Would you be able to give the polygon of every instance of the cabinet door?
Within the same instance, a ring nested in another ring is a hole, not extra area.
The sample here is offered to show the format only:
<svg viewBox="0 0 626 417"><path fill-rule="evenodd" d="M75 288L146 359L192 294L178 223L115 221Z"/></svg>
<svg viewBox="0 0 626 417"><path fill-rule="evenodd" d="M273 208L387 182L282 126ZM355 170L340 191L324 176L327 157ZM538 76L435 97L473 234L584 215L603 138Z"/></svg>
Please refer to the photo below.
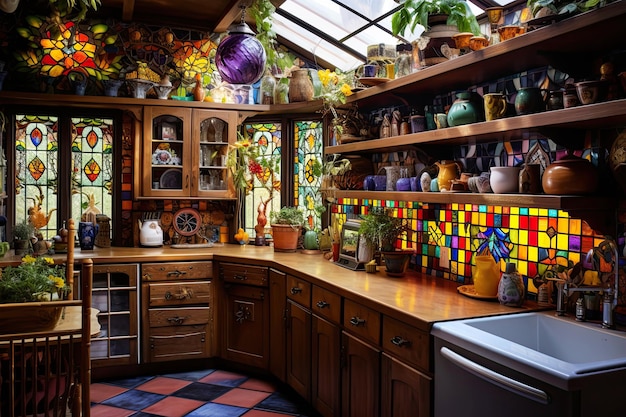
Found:
<svg viewBox="0 0 626 417"><path fill-rule="evenodd" d="M222 317L224 322L222 351L225 359L232 360L241 364L246 364L260 368L266 369L269 361L269 303L267 299L267 289L258 287L239 285L227 285L225 287L224 313Z"/></svg>
<svg viewBox="0 0 626 417"><path fill-rule="evenodd" d="M118 265L94 265L93 273L92 306L100 311L98 315L98 320L101 327L101 332L91 340L91 347L92 367L97 368L118 365L133 365L138 363L138 321L137 279L140 267L136 264L120 264Z"/></svg>
<svg viewBox="0 0 626 417"><path fill-rule="evenodd" d="M340 348L341 340L339 327L313 314L312 319L312 354L311 403L316 410L324 417L332 417L340 414Z"/></svg>
<svg viewBox="0 0 626 417"><path fill-rule="evenodd" d="M381 417L426 417L430 416L430 410L432 383L431 378L412 368L390 357L383 353L382 357L381 380L382 385L381 398Z"/></svg>
<svg viewBox="0 0 626 417"><path fill-rule="evenodd" d="M343 362L342 375L342 387L341 391L342 399L342 417L379 417L380 377L380 351L360 340L344 332L342 336L342 358Z"/></svg>
<svg viewBox="0 0 626 417"><path fill-rule="evenodd" d="M192 163L193 150L191 128L191 109L182 108L154 107L145 106L144 111L144 121L142 154L143 169L136 170L142 179L141 197L187 197L191 195L193 170Z"/></svg>
<svg viewBox="0 0 626 417"><path fill-rule="evenodd" d="M287 306L287 348L286 355L287 359L286 370L287 383L301 396L308 401L310 400L311 364L311 316L310 311L288 299Z"/></svg>
<svg viewBox="0 0 626 417"><path fill-rule="evenodd" d="M227 111L194 109L192 116L192 134L194 146L191 161L194 171L192 177L192 196L198 196L216 198L235 198L236 194L229 170L226 166L226 158L229 144L233 144L236 140L237 120L237 112Z"/></svg>
<svg viewBox="0 0 626 417"><path fill-rule="evenodd" d="M270 268L269 275L269 287L271 304L270 305L270 346L269 367L272 374L284 382L286 381L285 367L286 363L285 353L286 349L286 327L287 313L285 283L286 274Z"/></svg>

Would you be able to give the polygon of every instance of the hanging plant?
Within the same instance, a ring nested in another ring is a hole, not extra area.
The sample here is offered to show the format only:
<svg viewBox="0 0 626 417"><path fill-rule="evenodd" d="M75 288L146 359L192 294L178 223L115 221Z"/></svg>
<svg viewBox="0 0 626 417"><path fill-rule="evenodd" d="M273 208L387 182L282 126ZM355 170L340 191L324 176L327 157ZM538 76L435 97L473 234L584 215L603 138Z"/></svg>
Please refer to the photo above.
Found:
<svg viewBox="0 0 626 417"><path fill-rule="evenodd" d="M274 75L282 73L286 68L290 68L293 64L296 58L291 54L285 50L277 46L276 34L273 28L273 15L276 10L273 4L268 0L255 0L249 8L250 15L255 19L256 25L256 37L265 49L267 58L266 65Z"/></svg>

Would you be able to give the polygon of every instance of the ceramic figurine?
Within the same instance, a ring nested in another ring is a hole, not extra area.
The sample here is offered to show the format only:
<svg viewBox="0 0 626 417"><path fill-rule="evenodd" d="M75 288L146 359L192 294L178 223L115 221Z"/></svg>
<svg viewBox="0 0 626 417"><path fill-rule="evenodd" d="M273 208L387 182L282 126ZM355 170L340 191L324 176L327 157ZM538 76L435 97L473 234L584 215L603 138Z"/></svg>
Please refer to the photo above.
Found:
<svg viewBox="0 0 626 417"><path fill-rule="evenodd" d="M498 299L500 303L504 305L518 307L522 305L524 301L525 289L522 277L517 271L514 263L507 263L505 272L501 276L498 286Z"/></svg>

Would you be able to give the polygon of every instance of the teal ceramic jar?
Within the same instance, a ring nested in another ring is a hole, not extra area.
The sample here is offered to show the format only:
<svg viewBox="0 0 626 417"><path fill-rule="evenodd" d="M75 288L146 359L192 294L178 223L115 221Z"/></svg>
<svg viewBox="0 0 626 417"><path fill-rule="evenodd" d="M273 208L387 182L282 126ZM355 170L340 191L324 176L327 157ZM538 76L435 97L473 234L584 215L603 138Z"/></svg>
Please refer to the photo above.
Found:
<svg viewBox="0 0 626 417"><path fill-rule="evenodd" d="M536 87L525 87L519 89L516 96L514 104L516 113L518 115L523 115L536 113L545 111L546 107L541 89Z"/></svg>
<svg viewBox="0 0 626 417"><path fill-rule="evenodd" d="M448 126L457 126L474 123L482 120L481 112L477 104L472 101L472 97L470 92L461 92L457 94L457 98L448 111L447 120Z"/></svg>

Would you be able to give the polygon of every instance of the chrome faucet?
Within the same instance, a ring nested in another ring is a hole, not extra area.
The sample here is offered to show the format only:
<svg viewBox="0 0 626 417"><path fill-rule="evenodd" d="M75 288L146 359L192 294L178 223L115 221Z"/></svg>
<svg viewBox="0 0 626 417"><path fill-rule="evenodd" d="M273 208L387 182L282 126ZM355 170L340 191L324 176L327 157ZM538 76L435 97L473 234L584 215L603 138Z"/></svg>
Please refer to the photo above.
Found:
<svg viewBox="0 0 626 417"><path fill-rule="evenodd" d="M603 243L608 244L613 252L613 258L614 262L612 274L614 275L614 288L597 286L581 287L571 287L571 281L563 279L554 279L557 287L557 296L556 315L563 316L566 312L566 300L572 292L603 292L602 327L612 329L615 327L614 320L614 310L618 303L619 287L619 257L618 248L614 241L607 238ZM593 253L593 248L587 255L588 260Z"/></svg>

